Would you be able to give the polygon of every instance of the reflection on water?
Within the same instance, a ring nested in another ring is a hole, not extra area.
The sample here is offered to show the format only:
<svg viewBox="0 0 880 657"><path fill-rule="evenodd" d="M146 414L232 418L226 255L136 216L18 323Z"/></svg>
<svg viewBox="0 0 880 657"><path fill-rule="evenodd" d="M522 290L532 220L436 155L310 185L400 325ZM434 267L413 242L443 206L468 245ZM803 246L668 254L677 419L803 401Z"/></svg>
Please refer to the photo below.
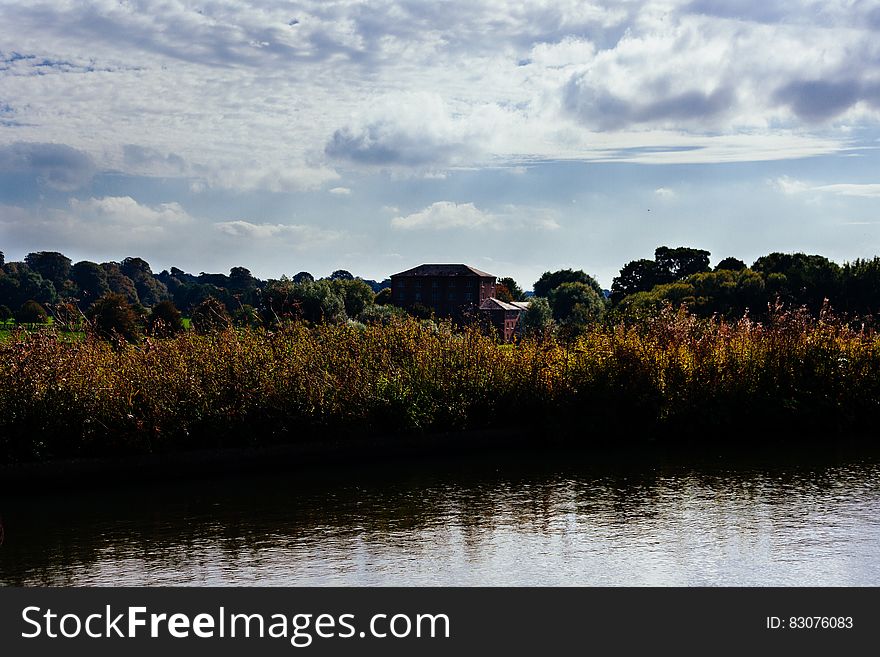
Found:
<svg viewBox="0 0 880 657"><path fill-rule="evenodd" d="M735 461L729 458L695 459L665 454L622 465L631 456L568 455L553 462L526 455L500 462L468 456L468 465L441 463L429 467L407 463L170 484L137 485L105 492L71 490L27 497L4 497L0 503L6 539L0 550L0 585L814 585L880 585L880 458L863 455L797 462L778 456Z"/></svg>

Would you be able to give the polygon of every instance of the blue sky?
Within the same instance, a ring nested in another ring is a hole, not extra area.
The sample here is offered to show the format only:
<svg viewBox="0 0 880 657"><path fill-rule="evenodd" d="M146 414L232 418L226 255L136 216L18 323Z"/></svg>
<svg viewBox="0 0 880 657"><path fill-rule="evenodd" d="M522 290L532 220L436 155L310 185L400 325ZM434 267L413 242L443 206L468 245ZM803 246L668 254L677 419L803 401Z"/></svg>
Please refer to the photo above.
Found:
<svg viewBox="0 0 880 657"><path fill-rule="evenodd" d="M594 274L606 288L625 261L650 256L657 245L706 247L716 262L729 254L749 261L772 250L818 252L841 262L880 253L880 1L853 0L756 2L752 0L556 1L253 2L164 0L0 1L0 248L10 260L37 250L59 250L78 261L144 256L157 271L174 265L195 273L246 266L263 279L306 270L320 276L340 267L377 280L423 262L465 262L500 276L512 275L526 288L545 270L573 266Z"/></svg>

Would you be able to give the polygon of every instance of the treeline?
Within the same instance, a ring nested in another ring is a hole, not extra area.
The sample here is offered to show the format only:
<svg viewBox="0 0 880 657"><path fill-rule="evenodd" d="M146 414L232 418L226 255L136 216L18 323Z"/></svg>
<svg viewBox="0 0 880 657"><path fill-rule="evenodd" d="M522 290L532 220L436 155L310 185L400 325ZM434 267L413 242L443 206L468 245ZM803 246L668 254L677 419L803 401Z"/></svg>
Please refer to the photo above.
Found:
<svg viewBox="0 0 880 657"><path fill-rule="evenodd" d="M365 322L384 320L404 312L391 305L389 278L380 282L358 278L342 269L321 280L304 271L290 277L260 281L245 267L233 267L228 274L202 273L195 275L174 267L154 275L148 262L135 256L116 262L74 262L59 252L33 252L21 262L5 262L0 252L0 321L45 322L50 315L62 325L74 325L86 317L100 330L131 336L140 331L173 333L183 328L181 316L191 317L197 331L233 325L269 326L286 319L300 319L315 323L353 319ZM619 321L653 316L669 305L705 317L765 319L771 307L804 308L815 316L825 307L853 319L865 320L880 312L880 258L838 264L820 255L773 253L758 258L751 266L731 256L710 267L710 251L695 248L658 246L652 259L637 259L624 265L608 290L603 290L594 278L582 270L564 269L545 273L533 285L532 302L520 325L525 333L556 333L563 337L575 337L597 320ZM505 301L526 299L524 289L511 277L499 279L495 296ZM430 318L431 308L410 309L419 317Z"/></svg>
<svg viewBox="0 0 880 657"><path fill-rule="evenodd" d="M653 317L667 307L683 308L699 317L719 317L733 320L747 315L757 320L765 320L774 308L804 309L815 317L825 308L854 320L869 321L880 311L880 258L858 260L840 265L820 255L773 253L760 257L750 266L735 257L726 257L711 268L709 251L686 247L673 248L662 246L655 249L654 258L628 262L613 281L610 291L603 291L593 277L580 270L568 269L545 273L534 285L535 297L523 321L529 331L553 330L572 336L579 334L590 324L601 318L611 323Z"/></svg>
<svg viewBox="0 0 880 657"><path fill-rule="evenodd" d="M318 279L305 270L290 278L259 280L245 267L233 267L228 274L212 273L190 274L176 267L154 274L148 262L139 257L130 257L118 262L73 261L61 253L43 251L30 253L21 262L6 262L0 251L0 321L15 320L22 323L44 323L52 316L57 323L73 327L84 318L108 325L112 323L117 332L128 335L142 328L151 329L163 324L166 333L182 326L180 314L193 318L195 327L228 324L251 325L270 322L280 318L300 318L312 321L335 320L345 317L358 318L375 302L376 294L391 285L389 279L381 282L356 278L346 270L336 270L328 278Z"/></svg>

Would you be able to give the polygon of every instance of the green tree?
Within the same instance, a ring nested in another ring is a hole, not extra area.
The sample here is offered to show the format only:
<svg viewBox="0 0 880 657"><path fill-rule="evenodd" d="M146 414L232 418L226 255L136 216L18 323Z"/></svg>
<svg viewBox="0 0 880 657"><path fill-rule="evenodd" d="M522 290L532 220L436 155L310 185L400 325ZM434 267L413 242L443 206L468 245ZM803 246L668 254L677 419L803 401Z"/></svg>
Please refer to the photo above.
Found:
<svg viewBox="0 0 880 657"><path fill-rule="evenodd" d="M86 316L89 320L93 329L99 336L109 340L122 338L129 342L134 342L139 338L140 330L137 316L127 298L121 294L110 292L101 297L88 309Z"/></svg>
<svg viewBox="0 0 880 657"><path fill-rule="evenodd" d="M545 272L533 286L534 295L540 297L549 297L551 292L564 283L571 283L575 282L585 284L593 288L599 296L603 296L603 291L593 277L581 270L563 269L552 272Z"/></svg>
<svg viewBox="0 0 880 657"><path fill-rule="evenodd" d="M534 297L530 300L528 309L523 313L519 321L522 327L524 333L528 336L544 336L552 329L553 323L553 316L551 307L547 299L540 297Z"/></svg>
<svg viewBox="0 0 880 657"><path fill-rule="evenodd" d="M4 305L0 305L0 322L6 322L13 319L13 314L11 310L8 306Z"/></svg>
<svg viewBox="0 0 880 657"><path fill-rule="evenodd" d="M42 252L29 253L24 260L27 265L46 280L52 282L56 290L60 292L69 276L71 269L71 260L59 252L41 251Z"/></svg>
<svg viewBox="0 0 880 657"><path fill-rule="evenodd" d="M134 283L140 303L148 307L154 306L161 301L169 298L169 294L166 286L154 276L150 266L145 260L135 257L124 258L120 266L120 271Z"/></svg>
<svg viewBox="0 0 880 657"><path fill-rule="evenodd" d="M105 269L96 263L88 261L81 261L74 264L71 269L70 277L78 287L80 291L79 296L81 307L87 308L99 298L110 291Z"/></svg>
<svg viewBox="0 0 880 657"><path fill-rule="evenodd" d="M746 269L747 265L742 261L734 257L728 257L721 260L715 267L715 271L727 270L730 271L740 271Z"/></svg>
<svg viewBox="0 0 880 657"><path fill-rule="evenodd" d="M296 274L292 277L292 282L297 283L314 282L315 280L314 276L310 273L305 271L301 271Z"/></svg>
<svg viewBox="0 0 880 657"><path fill-rule="evenodd" d="M375 295L371 287L363 281L358 279L347 279L337 278L332 281L332 287L336 294L342 298L346 314L349 318L356 319L359 317L366 307L373 304Z"/></svg>
<svg viewBox="0 0 880 657"><path fill-rule="evenodd" d="M341 270L336 270L330 275L329 280L352 280L355 278L349 271L340 269Z"/></svg>
<svg viewBox="0 0 880 657"><path fill-rule="evenodd" d="M582 282L569 282L562 284L552 291L549 298L550 305L552 309L554 319L560 322L564 322L570 319L575 310L579 306L577 317L582 320L588 319L591 321L600 318L605 308L604 298L592 286Z"/></svg>
<svg viewBox="0 0 880 657"><path fill-rule="evenodd" d="M391 288L384 288L375 294L374 300L374 304L379 305L384 305L391 304L393 300Z"/></svg>
<svg viewBox="0 0 880 657"><path fill-rule="evenodd" d="M156 304L150 311L147 321L147 330L150 335L157 337L173 337L184 330L184 326L180 312L174 304L169 300L164 300Z"/></svg>

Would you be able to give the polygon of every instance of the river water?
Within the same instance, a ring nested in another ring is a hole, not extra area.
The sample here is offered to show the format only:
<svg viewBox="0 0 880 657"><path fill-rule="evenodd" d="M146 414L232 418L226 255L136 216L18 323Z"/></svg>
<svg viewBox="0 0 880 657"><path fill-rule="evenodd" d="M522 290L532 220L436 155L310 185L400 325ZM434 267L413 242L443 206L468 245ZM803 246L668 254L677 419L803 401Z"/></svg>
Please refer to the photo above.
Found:
<svg viewBox="0 0 880 657"><path fill-rule="evenodd" d="M750 454L747 458L704 453L698 457L676 453L558 454L550 458L527 452L502 459L487 453L465 455L458 460L407 461L244 476L207 478L186 483L133 484L102 491L91 487L41 493L39 485L0 498L5 541L0 546L0 584L9 585L631 585L789 585L880 586L880 459L877 454L791 450Z"/></svg>

